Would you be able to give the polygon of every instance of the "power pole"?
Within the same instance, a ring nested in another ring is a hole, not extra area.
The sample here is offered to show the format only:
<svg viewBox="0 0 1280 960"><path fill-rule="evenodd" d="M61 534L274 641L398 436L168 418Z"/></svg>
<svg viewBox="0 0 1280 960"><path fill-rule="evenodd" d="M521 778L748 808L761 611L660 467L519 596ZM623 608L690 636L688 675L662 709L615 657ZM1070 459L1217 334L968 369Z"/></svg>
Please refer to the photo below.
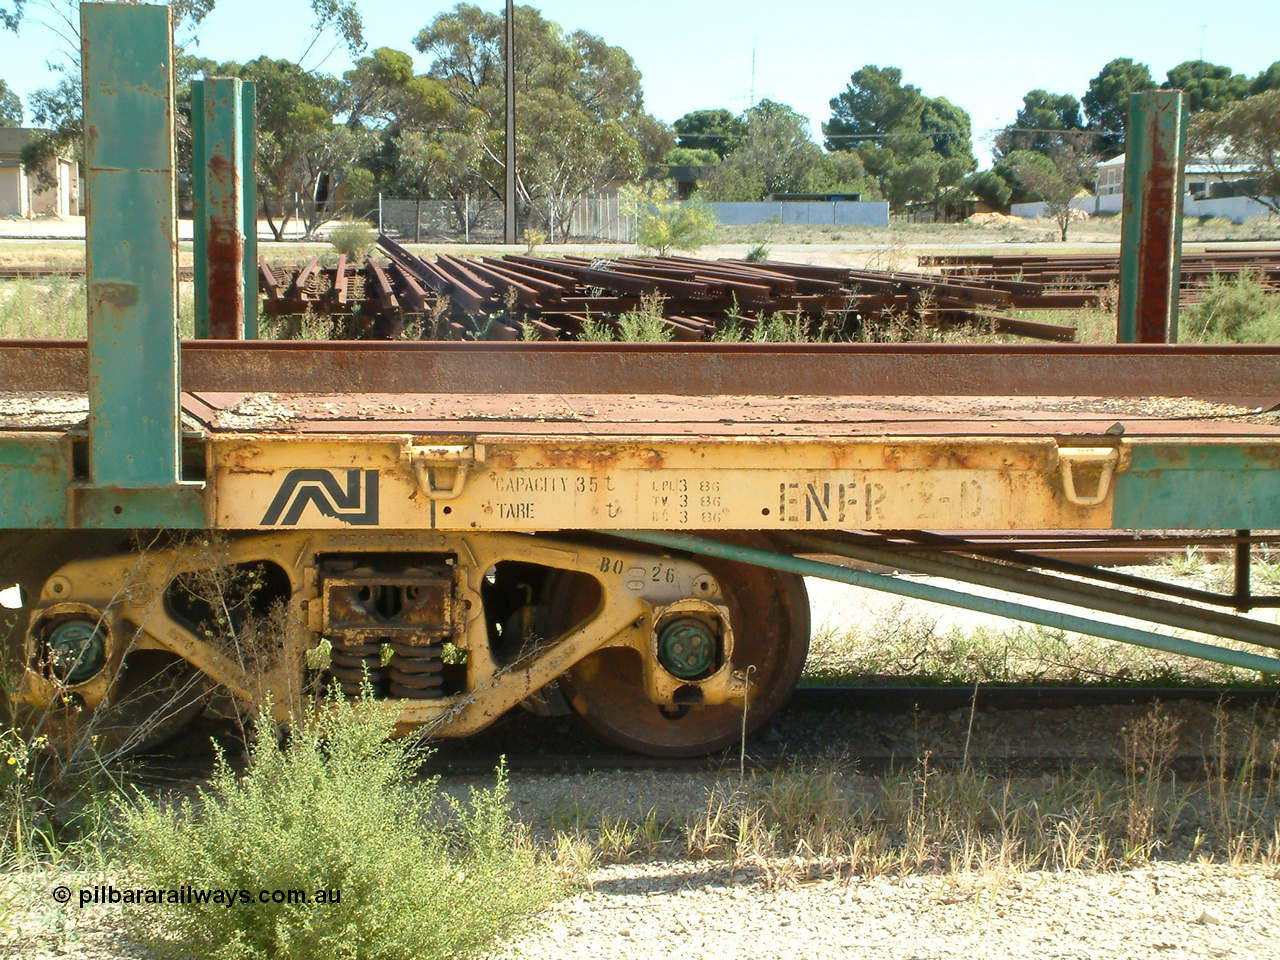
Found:
<svg viewBox="0 0 1280 960"><path fill-rule="evenodd" d="M506 244L517 244L517 214L515 106L515 29L514 0L506 0L505 36L506 125L505 176L505 219L504 240Z"/></svg>

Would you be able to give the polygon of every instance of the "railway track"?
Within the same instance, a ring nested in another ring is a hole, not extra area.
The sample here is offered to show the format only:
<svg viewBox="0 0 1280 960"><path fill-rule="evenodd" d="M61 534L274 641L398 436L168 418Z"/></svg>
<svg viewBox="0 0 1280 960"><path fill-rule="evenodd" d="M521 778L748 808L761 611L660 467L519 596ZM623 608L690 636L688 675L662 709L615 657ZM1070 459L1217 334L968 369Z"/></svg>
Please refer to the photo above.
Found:
<svg viewBox="0 0 1280 960"><path fill-rule="evenodd" d="M783 769L796 763L837 761L870 776L917 766L927 750L931 769L946 771L969 766L994 775L1019 776L1075 770L1124 771L1121 753L1101 751L1076 742L1062 749L992 751L978 739L969 754L949 748L944 737L940 750L901 736L905 724L924 720L965 727L974 708L974 686L799 687L768 728L747 739L745 755L735 746L706 757L654 758L613 749L584 734L568 717L538 717L516 710L477 737L435 741L423 772L452 776L489 777L500 762L519 775L584 774L609 771L645 771L712 774L745 768L756 771ZM1280 687L1252 688L1194 687L989 685L977 687L976 717L1010 714L1002 720L1027 731L1061 725L1064 712L1105 715L1105 726L1118 732L1125 722L1159 704L1165 707L1200 706L1238 715L1280 708ZM217 739L229 756L243 755L237 731L225 722L195 726L169 745L135 760L132 772L144 782L172 785L197 781L210 775L213 759L209 738ZM1168 769L1180 780L1204 779L1208 770L1204 756L1195 750L1171 758ZM1214 773L1233 772L1239 764L1213 765ZM1253 770L1254 777L1266 778L1270 770ZM842 743L846 730L862 731Z"/></svg>
<svg viewBox="0 0 1280 960"><path fill-rule="evenodd" d="M784 769L794 764L836 761L870 776L917 766L927 751L932 769L957 770L967 765L997 775L1017 776L1077 769L1125 770L1121 752L1097 749L1097 744L1069 743L1030 750L1031 741L996 751L977 736L969 753L945 735L938 743L914 742L908 732L918 723L966 728L975 696L973 687L801 687L764 731L747 739L745 753L736 746L706 757L657 759L613 750L579 734L565 719L513 716L478 738L436 743L426 771L457 776L486 776L504 759L509 770L528 775L606 771L666 771L676 773L734 772L741 765L756 771ZM1050 733L1066 713L1103 715L1100 725L1118 731L1128 721L1148 712L1157 702L1170 709L1195 706L1241 714L1280 707L1280 689L996 686L978 688L977 717L995 718L1028 733L1040 726ZM1208 768L1199 748L1171 757L1168 769L1181 780L1204 779Z"/></svg>

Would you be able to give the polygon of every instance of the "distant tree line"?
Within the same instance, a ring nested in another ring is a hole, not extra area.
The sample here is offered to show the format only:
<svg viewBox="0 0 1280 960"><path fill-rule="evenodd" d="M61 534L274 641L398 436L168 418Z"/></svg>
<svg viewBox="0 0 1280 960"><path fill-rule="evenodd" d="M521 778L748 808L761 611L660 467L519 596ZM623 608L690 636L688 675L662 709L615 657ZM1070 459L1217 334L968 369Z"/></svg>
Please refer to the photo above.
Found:
<svg viewBox="0 0 1280 960"><path fill-rule="evenodd" d="M1075 193L1090 185L1095 162L1125 153L1130 95L1159 88L1184 90L1192 119L1190 142L1191 154L1204 163L1215 155L1223 164L1234 151L1222 118L1241 118L1264 112L1270 103L1271 127L1280 113L1274 108L1280 87L1280 60L1252 79L1234 72L1230 67L1199 60L1182 62L1168 71L1164 82L1157 83L1148 66L1128 58L1118 58L1108 62L1090 82L1083 98L1037 89L1027 93L1013 123L997 134L994 141L994 167L973 177L967 186L974 195L997 207L1028 200L1049 199L1046 194ZM1228 124L1236 133L1237 147L1243 146L1237 124ZM1248 111L1242 105L1253 98L1255 102Z"/></svg>
<svg viewBox="0 0 1280 960"><path fill-rule="evenodd" d="M1126 58L1113 59L1090 81L1083 97L1037 89L1027 93L1014 121L992 138L993 168L978 173L970 114L943 96L927 96L896 68L866 64L832 100L819 144L808 119L787 105L764 99L739 115L726 109L696 109L668 126L645 111L641 74L627 51L585 31L568 31L530 6L517 6L517 185L521 203L561 235L581 199L608 186L634 183L661 164L711 167L698 189L705 200L759 200L776 193L850 193L888 201L895 212L976 198L1000 209L1020 200L1061 198L1088 185L1096 160L1124 152L1129 95L1158 87L1148 66ZM180 161L190 164L190 81L203 76L235 76L258 84L258 189L276 232L282 236L295 198L310 202L309 233L323 218L327 203L377 194L435 200L501 199L505 172L504 17L465 1L434 17L412 37L412 47L430 62L420 74L409 51L385 47L368 50L356 0L309 0L314 17L312 43L298 61L260 57L245 63L209 61L184 52L217 0L172 0L179 28L178 89ZM1256 170L1275 169L1274 129L1280 98L1280 60L1252 79L1223 66L1196 59L1171 68L1160 86L1185 90L1196 118L1194 148L1216 156L1247 155ZM38 174L51 155L78 151L82 134L78 54L78 0L0 0L0 25L16 31L40 21L60 39L59 82L33 94L28 105L34 123L46 129L23 154L29 170ZM313 53L344 46L355 64L339 76L311 64ZM0 81L0 125L21 125L24 104ZM1263 176L1257 187L1276 186Z"/></svg>

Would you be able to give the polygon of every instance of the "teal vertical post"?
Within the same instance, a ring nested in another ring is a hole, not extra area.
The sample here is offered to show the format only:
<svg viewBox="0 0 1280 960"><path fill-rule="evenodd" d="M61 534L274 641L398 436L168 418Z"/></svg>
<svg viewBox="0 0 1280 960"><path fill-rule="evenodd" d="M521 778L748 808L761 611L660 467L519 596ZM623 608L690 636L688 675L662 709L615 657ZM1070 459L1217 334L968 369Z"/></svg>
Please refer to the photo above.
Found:
<svg viewBox="0 0 1280 960"><path fill-rule="evenodd" d="M1132 95L1126 141L1118 338L1121 343L1176 343L1181 271L1182 207L1185 184L1185 156L1188 116L1184 94L1180 91L1155 90Z"/></svg>
<svg viewBox="0 0 1280 960"><path fill-rule="evenodd" d="M258 291L257 196L256 171L256 85L250 81L242 84L242 120L243 168L242 175L244 214L244 339L258 339Z"/></svg>
<svg viewBox="0 0 1280 960"><path fill-rule="evenodd" d="M180 480L179 362L177 312L177 258L173 132L172 26L168 6L82 3L81 14L86 181L91 202L87 223L90 472L92 485L124 490L172 487Z"/></svg>
<svg viewBox="0 0 1280 960"><path fill-rule="evenodd" d="M202 160L206 153L205 140L205 129L204 82L198 80L192 82L192 172L191 181L193 200L193 269L194 291L194 338L199 339L209 338L208 313L208 286L207 233L199 227L207 207L205 170Z"/></svg>
<svg viewBox="0 0 1280 960"><path fill-rule="evenodd" d="M245 328L245 278L244 125L242 117L243 91L240 79L216 77L194 82L193 111L197 100L201 108L193 120L200 150L193 155L193 192L196 203L194 222L196 256L204 270L197 268L197 335L217 339L243 339Z"/></svg>

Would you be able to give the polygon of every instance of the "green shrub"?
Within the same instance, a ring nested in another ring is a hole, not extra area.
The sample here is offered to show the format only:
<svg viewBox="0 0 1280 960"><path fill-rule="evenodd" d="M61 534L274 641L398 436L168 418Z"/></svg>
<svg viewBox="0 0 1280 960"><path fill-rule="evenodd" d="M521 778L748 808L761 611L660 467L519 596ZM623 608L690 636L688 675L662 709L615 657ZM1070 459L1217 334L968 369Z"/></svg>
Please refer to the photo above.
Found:
<svg viewBox="0 0 1280 960"><path fill-rule="evenodd" d="M619 339L625 342L665 342L672 339L673 333L671 326L665 321L663 312L664 302L663 297L656 295L647 295L642 298L640 309L620 315L618 326Z"/></svg>
<svg viewBox="0 0 1280 960"><path fill-rule="evenodd" d="M718 220L709 206L697 197L682 203L669 194L669 188L664 184L652 183L647 186L628 191L625 198L626 208L637 217L637 236L640 247L656 252L660 256L666 256L674 249L692 253L715 240L718 228Z"/></svg>
<svg viewBox="0 0 1280 960"><path fill-rule="evenodd" d="M764 242L760 242L753 246L744 257L745 261L751 263L756 263L769 260L771 253L770 247Z"/></svg>
<svg viewBox="0 0 1280 960"><path fill-rule="evenodd" d="M353 221L336 226L329 234L329 241L338 254L346 256L350 262L363 261L372 251L377 240L377 234L369 224L363 221Z"/></svg>
<svg viewBox="0 0 1280 960"><path fill-rule="evenodd" d="M547 241L547 235L543 232L534 230L530 228L526 228L522 233L521 238L526 247L526 255L533 256L536 252L538 247Z"/></svg>
<svg viewBox="0 0 1280 960"><path fill-rule="evenodd" d="M1200 302L1183 309L1180 324L1183 341L1191 342L1280 343L1280 295L1267 292L1254 275L1245 270L1234 277L1212 276Z"/></svg>
<svg viewBox="0 0 1280 960"><path fill-rule="evenodd" d="M473 791L469 803L443 802L434 782L414 779L422 756L409 742L390 740L397 713L371 700L349 705L335 697L310 725L295 729L287 749L265 733L253 748L248 771L240 778L221 756L209 786L177 808L139 796L123 808L125 871L134 887L246 890L253 903L156 906L148 936L179 948L184 957L224 960L408 960L479 955L564 891L564 882L512 827L503 769L493 790ZM260 890L340 891L340 903L283 904L255 902Z"/></svg>
<svg viewBox="0 0 1280 960"><path fill-rule="evenodd" d="M592 318L588 312L586 319L582 324L581 329L576 339L583 342L612 342L616 340L615 327L612 323L600 318Z"/></svg>

